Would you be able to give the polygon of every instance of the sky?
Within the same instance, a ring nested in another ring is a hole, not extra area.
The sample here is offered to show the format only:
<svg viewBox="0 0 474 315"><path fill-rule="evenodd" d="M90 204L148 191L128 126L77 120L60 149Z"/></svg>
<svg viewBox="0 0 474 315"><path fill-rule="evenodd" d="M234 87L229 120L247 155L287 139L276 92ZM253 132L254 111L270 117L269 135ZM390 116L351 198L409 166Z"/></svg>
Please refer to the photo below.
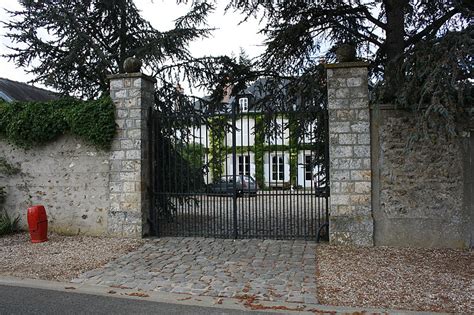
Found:
<svg viewBox="0 0 474 315"><path fill-rule="evenodd" d="M245 49L246 53L251 57L255 57L264 51L262 44L264 37L258 33L259 26L257 20L250 20L240 25L239 22L243 18L238 13L232 12L224 12L224 8L227 1L220 1L216 10L209 18L208 23L209 27L218 28L212 33L212 37L194 42L190 46L190 50L193 55L197 57L207 55L229 55L233 54L238 55L241 48ZM165 31L173 28L174 20L187 12L189 5L177 5L175 0L134 0L143 17L147 20L156 28L161 31ZM0 57L0 77L22 82L26 82L34 78L31 74L27 74L24 69L16 68L12 62L5 58ZM0 21L5 21L9 19L9 16L5 10L15 10L21 8L16 0L0 0ZM5 36L7 30L0 27L0 54L8 53L7 45L12 45ZM35 86L43 87L39 83Z"/></svg>

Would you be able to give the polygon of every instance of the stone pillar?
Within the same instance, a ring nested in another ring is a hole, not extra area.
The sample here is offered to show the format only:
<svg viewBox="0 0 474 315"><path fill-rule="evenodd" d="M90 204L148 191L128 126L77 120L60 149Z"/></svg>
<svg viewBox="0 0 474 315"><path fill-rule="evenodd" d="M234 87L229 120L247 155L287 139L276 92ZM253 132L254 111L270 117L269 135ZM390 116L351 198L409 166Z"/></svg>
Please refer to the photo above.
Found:
<svg viewBox="0 0 474 315"><path fill-rule="evenodd" d="M148 223L149 209L148 190L149 184L148 138L147 121L149 110L154 102L154 84L156 80L141 73L127 73L108 76L110 83L110 95L116 107L116 113L117 135L113 142L110 157L110 185L109 190L110 206L107 225L109 235L115 236L140 238L149 231Z"/></svg>
<svg viewBox="0 0 474 315"><path fill-rule="evenodd" d="M330 243L336 245L373 246L373 222L371 200L371 178L370 115L368 97L368 89L367 64L362 62L351 62L326 65L327 72L329 124L329 146L331 191L330 202Z"/></svg>

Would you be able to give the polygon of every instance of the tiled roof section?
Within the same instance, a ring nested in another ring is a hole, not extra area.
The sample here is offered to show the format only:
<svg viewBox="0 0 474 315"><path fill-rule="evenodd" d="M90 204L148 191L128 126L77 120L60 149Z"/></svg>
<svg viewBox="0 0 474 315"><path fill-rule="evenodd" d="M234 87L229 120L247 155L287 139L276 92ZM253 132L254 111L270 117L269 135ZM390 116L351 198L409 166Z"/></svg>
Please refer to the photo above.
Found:
<svg viewBox="0 0 474 315"><path fill-rule="evenodd" d="M45 101L59 98L54 92L32 86L25 83L9 80L10 79L0 78L0 98L1 98L7 101Z"/></svg>

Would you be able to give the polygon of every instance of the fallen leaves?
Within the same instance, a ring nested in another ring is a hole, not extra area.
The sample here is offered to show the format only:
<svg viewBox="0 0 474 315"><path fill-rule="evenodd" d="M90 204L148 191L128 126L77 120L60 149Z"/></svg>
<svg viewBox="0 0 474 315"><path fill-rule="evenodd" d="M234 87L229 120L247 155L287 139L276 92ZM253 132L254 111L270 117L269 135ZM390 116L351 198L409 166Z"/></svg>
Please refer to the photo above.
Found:
<svg viewBox="0 0 474 315"><path fill-rule="evenodd" d="M149 295L145 293L141 292L132 292L130 293L124 293L125 295L137 297L141 297L146 298L144 297L149 297Z"/></svg>
<svg viewBox="0 0 474 315"><path fill-rule="evenodd" d="M385 308L420 311L463 313L474 313L474 306L471 301L474 291L472 284L474 277L474 271L471 266L474 259L473 250L395 248L381 247L362 248L322 245L317 247L317 270L318 298L321 304L344 306Z"/></svg>

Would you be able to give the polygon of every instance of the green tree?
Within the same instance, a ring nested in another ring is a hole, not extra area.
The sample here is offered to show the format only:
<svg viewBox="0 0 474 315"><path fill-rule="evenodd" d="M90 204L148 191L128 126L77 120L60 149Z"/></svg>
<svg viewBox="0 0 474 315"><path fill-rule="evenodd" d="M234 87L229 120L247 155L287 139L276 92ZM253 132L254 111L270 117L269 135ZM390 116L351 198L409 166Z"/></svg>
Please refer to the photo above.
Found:
<svg viewBox="0 0 474 315"><path fill-rule="evenodd" d="M107 75L123 72L123 61L128 57L134 56L142 60L145 67L151 75L158 78L160 88L173 89L180 80L190 80L202 83L210 80L220 64L219 58L193 58L188 49L188 44L192 41L209 35L210 29L205 27L206 15L213 10L213 5L203 2L194 2L188 13L175 21L175 29L163 32L155 29L149 22L142 18L132 0L86 0L82 1L44 0L20 0L23 9L16 11L10 11L11 19L3 24L9 31L7 36L13 41L12 52L5 55L15 62L16 66L25 68L36 77L32 82L40 82L55 89L64 94L90 98L96 97L108 90Z"/></svg>
<svg viewBox="0 0 474 315"><path fill-rule="evenodd" d="M451 132L466 116L466 111L472 106L473 34L474 30L471 23L473 6L471 2L460 0L437 0L431 1L409 0L386 0L368 1L354 0L298 1L263 1L237 0L230 3L227 9L236 9L246 14L246 20L255 16L263 16L261 32L266 35L266 50L255 64L260 69L264 69L268 73L297 77L311 74L317 67L319 57L323 56L330 61L334 60L333 48L342 43L357 44L359 55L370 62L370 68L378 102L394 102L401 106L422 114L425 119L435 121Z"/></svg>

